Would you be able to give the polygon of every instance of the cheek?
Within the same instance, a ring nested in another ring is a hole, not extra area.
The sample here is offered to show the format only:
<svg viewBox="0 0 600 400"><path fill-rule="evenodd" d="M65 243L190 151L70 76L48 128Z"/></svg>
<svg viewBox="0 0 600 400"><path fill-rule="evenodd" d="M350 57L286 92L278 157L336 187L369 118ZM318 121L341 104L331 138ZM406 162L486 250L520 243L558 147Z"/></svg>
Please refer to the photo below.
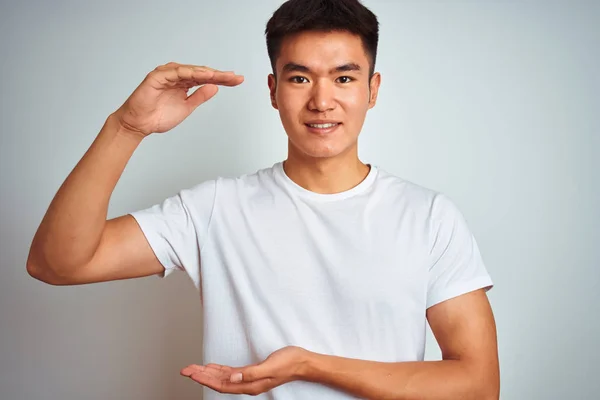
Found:
<svg viewBox="0 0 600 400"><path fill-rule="evenodd" d="M297 119L299 114L304 106L304 97L302 93L298 90L292 91L281 88L276 94L276 98L278 107L281 115L284 119L288 120L293 119Z"/></svg>
<svg viewBox="0 0 600 400"><path fill-rule="evenodd" d="M350 111L355 112L368 109L369 100L369 93L368 88L356 87L357 88L347 89L343 92L339 94L340 102L347 111L348 112ZM359 115L353 114L350 116L357 116Z"/></svg>

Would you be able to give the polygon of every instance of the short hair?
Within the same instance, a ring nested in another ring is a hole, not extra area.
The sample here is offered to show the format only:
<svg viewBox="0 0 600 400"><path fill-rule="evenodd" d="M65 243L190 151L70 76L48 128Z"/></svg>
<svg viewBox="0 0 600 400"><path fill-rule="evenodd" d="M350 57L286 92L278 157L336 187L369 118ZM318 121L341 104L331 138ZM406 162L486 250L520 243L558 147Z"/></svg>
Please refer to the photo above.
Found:
<svg viewBox="0 0 600 400"><path fill-rule="evenodd" d="M370 65L369 77L374 74L379 36L379 23L376 15L367 8L358 0L288 0L275 11L266 26L265 33L268 53L274 74L276 74L276 62L280 54L282 42L287 36L307 31L327 32L344 31L357 35L361 38L364 49L369 59Z"/></svg>

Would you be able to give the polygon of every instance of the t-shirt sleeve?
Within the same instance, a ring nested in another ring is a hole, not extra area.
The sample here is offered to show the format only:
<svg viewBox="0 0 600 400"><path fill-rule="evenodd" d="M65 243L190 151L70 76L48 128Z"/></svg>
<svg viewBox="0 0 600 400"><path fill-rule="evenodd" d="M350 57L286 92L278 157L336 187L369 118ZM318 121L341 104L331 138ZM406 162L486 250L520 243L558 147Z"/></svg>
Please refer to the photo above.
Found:
<svg viewBox="0 0 600 400"><path fill-rule="evenodd" d="M136 220L158 259L165 269L159 276L164 277L176 270L186 271L197 287L199 287L200 277L200 255L202 247L207 238L214 205L216 190L216 181L212 180L201 183L193 188L182 190L176 195L168 198L161 203L148 208L130 213Z"/></svg>
<svg viewBox="0 0 600 400"><path fill-rule="evenodd" d="M427 301L427 308L444 301L475 290L483 288L487 291L493 287L493 282L485 266L476 241L468 226L464 217L453 202L443 194L439 194L434 198L431 210L431 224L430 261Z"/></svg>

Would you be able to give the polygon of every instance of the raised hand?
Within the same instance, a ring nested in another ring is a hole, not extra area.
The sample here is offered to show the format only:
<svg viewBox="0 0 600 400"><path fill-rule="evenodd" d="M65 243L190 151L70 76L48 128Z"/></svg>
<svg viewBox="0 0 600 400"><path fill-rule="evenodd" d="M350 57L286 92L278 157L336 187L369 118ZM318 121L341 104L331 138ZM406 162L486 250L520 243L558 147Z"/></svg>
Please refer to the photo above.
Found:
<svg viewBox="0 0 600 400"><path fill-rule="evenodd" d="M152 133L162 133L173 129L189 116L198 106L212 98L218 92L218 85L227 86L237 86L243 82L244 77L231 71L223 72L205 66L185 65L171 62L157 68L148 74L142 82L119 109L114 114L121 125L127 130L140 135L146 136ZM188 96L189 90L197 86L201 86L195 92Z"/></svg>

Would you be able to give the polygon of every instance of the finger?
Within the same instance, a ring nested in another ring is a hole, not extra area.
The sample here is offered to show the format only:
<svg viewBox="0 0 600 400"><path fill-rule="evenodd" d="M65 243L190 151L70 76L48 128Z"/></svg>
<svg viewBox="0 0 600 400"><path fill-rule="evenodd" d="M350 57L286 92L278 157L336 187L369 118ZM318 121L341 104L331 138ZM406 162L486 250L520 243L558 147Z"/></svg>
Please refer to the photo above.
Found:
<svg viewBox="0 0 600 400"><path fill-rule="evenodd" d="M230 374L229 372L213 368L207 368L202 372L201 373L211 377L220 381L225 381L229 380Z"/></svg>
<svg viewBox="0 0 600 400"><path fill-rule="evenodd" d="M189 376L189 378L200 384L201 384L215 390L219 391L222 386L223 380L211 375L204 372L198 372Z"/></svg>
<svg viewBox="0 0 600 400"><path fill-rule="evenodd" d="M179 63L171 62L169 62L169 63L157 66L155 69L156 70L163 70L172 68L175 66L181 65Z"/></svg>
<svg viewBox="0 0 600 400"><path fill-rule="evenodd" d="M194 373L199 372L206 373L214 375L218 374L219 376L223 375L224 379L229 379L231 373L232 367L217 364L213 364L201 365L192 364L182 369L180 373L185 376L189 376Z"/></svg>
<svg viewBox="0 0 600 400"><path fill-rule="evenodd" d="M271 379L267 379L246 383L232 383L226 380L220 380L202 372L191 374L190 378L196 382L212 389L220 393L256 395L267 391L273 388L273 383Z"/></svg>
<svg viewBox="0 0 600 400"><path fill-rule="evenodd" d="M219 70L206 66L195 65L189 64L185 64L173 62L169 62L169 63L157 66L155 70L164 70L171 69L177 67L186 67L194 69L204 70L219 71Z"/></svg>
<svg viewBox="0 0 600 400"><path fill-rule="evenodd" d="M198 82L203 83L209 83L221 85L226 86L236 86L242 83L245 76L236 74L230 71L225 72L221 71L199 70L191 70L192 72L191 79Z"/></svg>
<svg viewBox="0 0 600 400"><path fill-rule="evenodd" d="M218 90L218 86L211 84L207 84L194 91L191 95L187 97L186 101L190 108L190 112L194 110L199 106L209 100L217 94Z"/></svg>
<svg viewBox="0 0 600 400"><path fill-rule="evenodd" d="M230 372L232 369L232 367L226 366L225 365L213 364L212 363L205 366L208 368L213 368L219 370Z"/></svg>
<svg viewBox="0 0 600 400"><path fill-rule="evenodd" d="M204 70L197 70L187 67L177 67L175 68L160 70L156 70L149 74L148 78L154 81L163 87L174 87L182 83L191 81L196 82L197 85L210 84L214 84L226 86L236 86L243 82L244 77L231 72L227 72Z"/></svg>
<svg viewBox="0 0 600 400"><path fill-rule="evenodd" d="M233 382L251 382L260 380L268 378L274 378L272 371L267 367L263 364L258 364L258 365L237 369L232 372L230 380Z"/></svg>
<svg viewBox="0 0 600 400"><path fill-rule="evenodd" d="M169 71L173 69L179 69L183 70L188 69L193 72L213 72L227 74L231 74L235 75L234 82L226 83L231 86L240 84L243 80L243 76L234 73L234 71L224 71L213 68L206 66L183 64L173 62L169 62L169 63L156 67L154 72L165 71ZM195 78L192 73L192 78L187 82L192 82L195 84L189 85L185 84L189 87L196 86L200 83L196 80L191 80ZM171 82L178 82L174 75L168 77ZM217 82L209 82L211 83L220 84ZM202 82L199 84L205 83L209 83L207 82Z"/></svg>
<svg viewBox="0 0 600 400"><path fill-rule="evenodd" d="M206 373L221 380L227 380L230 378L231 372L231 367L221 365L213 364L208 364L210 365L206 365L206 369L205 369L204 373Z"/></svg>
<svg viewBox="0 0 600 400"><path fill-rule="evenodd" d="M208 83L220 84L217 82L209 82L209 80L201 81L198 79L182 79L182 80L171 82L170 88L184 88L189 89L193 87L198 86ZM230 81L225 84L228 86L233 86L237 83ZM241 77L241 81L243 81L243 77ZM238 79L240 78L235 78Z"/></svg>
<svg viewBox="0 0 600 400"><path fill-rule="evenodd" d="M166 71L175 70L179 72L184 74L184 76L189 76L189 72L211 72L229 74L234 74L234 71L224 71L205 66L191 65L181 64L170 62L170 63L156 67L155 71Z"/></svg>
<svg viewBox="0 0 600 400"><path fill-rule="evenodd" d="M195 365L190 365L184 368L180 371L180 374L184 376L188 376L188 377L195 373L204 371L205 367L198 365L193 364Z"/></svg>
<svg viewBox="0 0 600 400"><path fill-rule="evenodd" d="M233 383L225 381L220 384L219 390L223 393L241 394L256 395L267 392L275 387L274 381L271 378L251 382L243 383Z"/></svg>
<svg viewBox="0 0 600 400"><path fill-rule="evenodd" d="M182 81L194 81L198 82L199 79L211 79L219 72L206 69L197 69L192 67L186 66L176 66L169 69L162 70L158 75L164 79L163 84L169 82L173 84L177 84Z"/></svg>

